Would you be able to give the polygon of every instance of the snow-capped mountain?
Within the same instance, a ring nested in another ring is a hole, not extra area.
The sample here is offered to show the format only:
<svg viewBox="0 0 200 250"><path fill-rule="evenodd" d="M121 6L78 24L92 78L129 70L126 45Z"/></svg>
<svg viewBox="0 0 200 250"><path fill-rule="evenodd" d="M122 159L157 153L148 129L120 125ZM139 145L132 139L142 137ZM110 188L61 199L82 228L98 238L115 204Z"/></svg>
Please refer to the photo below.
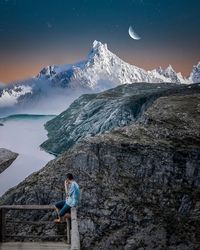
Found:
<svg viewBox="0 0 200 250"><path fill-rule="evenodd" d="M179 74L176 73L170 65L167 69L163 70L161 68L158 70L148 71L127 63L122 60L114 54L108 50L107 45L97 41L93 41L93 46L91 50L88 55L87 59L76 64L72 65L65 65L61 67L55 65L46 67L41 71L37 77L40 79L51 79L55 85L68 86L74 86L80 85L83 87L87 87L91 89L100 90L107 89L121 84L137 82L146 82L159 83L163 82L184 83L186 82L179 72Z"/></svg>
<svg viewBox="0 0 200 250"><path fill-rule="evenodd" d="M179 83L177 84L186 83L184 84L189 83L189 81L183 77L181 73L176 73L176 72L172 67L170 64L166 69L163 69L160 67L151 71L148 72L150 72L154 75L153 76L158 78L158 79L162 78L164 82Z"/></svg>
<svg viewBox="0 0 200 250"><path fill-rule="evenodd" d="M193 66L192 72L191 73L189 79L192 83L199 83L200 81L200 62L198 62L198 64Z"/></svg>
<svg viewBox="0 0 200 250"><path fill-rule="evenodd" d="M47 113L58 113L67 108L68 105L77 97L84 93L99 92L123 84L127 84L137 82L160 83L164 82L177 84L186 83L190 83L193 78L197 79L198 72L193 74L193 77L189 80L184 79L180 73L176 73L170 64L166 69L159 68L151 71L147 71L143 69L127 63L122 60L117 56L107 49L107 45L97 41L94 41L91 49L86 59L75 64L63 65L53 65L43 68L37 76L31 79L11 85L0 90L0 115L2 110L5 111L5 108L11 107L20 108L23 112L24 108L31 110L30 107L37 110L39 108L40 113L44 113L44 110L48 110Z"/></svg>
<svg viewBox="0 0 200 250"><path fill-rule="evenodd" d="M0 107L4 106L8 106L7 107L15 105L18 101L19 98L27 94L32 94L32 90L31 86L25 85L21 84L23 85L13 85L12 87L8 88L4 88L2 91L0 101Z"/></svg>

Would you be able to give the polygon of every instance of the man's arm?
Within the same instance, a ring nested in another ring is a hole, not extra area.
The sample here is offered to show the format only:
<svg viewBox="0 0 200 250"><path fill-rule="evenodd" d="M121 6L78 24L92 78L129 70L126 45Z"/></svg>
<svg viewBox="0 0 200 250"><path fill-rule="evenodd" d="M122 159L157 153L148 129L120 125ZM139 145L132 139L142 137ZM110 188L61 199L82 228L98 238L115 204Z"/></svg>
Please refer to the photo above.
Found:
<svg viewBox="0 0 200 250"><path fill-rule="evenodd" d="M74 194L75 188L74 183L71 183L70 188L68 191L69 196L72 196L73 192Z"/></svg>
<svg viewBox="0 0 200 250"><path fill-rule="evenodd" d="M65 188L66 195L68 195L68 190L69 192L68 187L68 182L65 180L64 184Z"/></svg>

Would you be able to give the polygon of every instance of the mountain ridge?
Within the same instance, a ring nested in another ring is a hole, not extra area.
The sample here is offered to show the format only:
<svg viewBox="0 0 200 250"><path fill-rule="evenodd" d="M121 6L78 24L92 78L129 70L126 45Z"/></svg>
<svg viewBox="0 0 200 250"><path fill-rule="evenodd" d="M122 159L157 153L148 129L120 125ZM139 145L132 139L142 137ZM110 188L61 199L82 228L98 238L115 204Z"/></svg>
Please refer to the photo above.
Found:
<svg viewBox="0 0 200 250"><path fill-rule="evenodd" d="M41 71L37 76L39 78L50 78L56 82L57 82L56 75L58 76L67 70L73 71L75 72L71 72L74 78L80 77L87 78L87 81L90 88L95 88L98 84L98 80L100 79L109 80L108 75L112 76L111 78L116 84L111 86L114 87L120 84L125 84L136 82L148 82L157 83L164 82L185 83L188 81L179 73L177 74L170 64L166 69L158 68L161 70L155 70L157 69L147 71L134 65L129 64L121 59L109 50L107 45L95 40L93 43L92 49L90 50L86 59L77 63L63 66L53 65L45 67ZM96 79L93 75L89 75L94 73L94 71L98 72Z"/></svg>
<svg viewBox="0 0 200 250"><path fill-rule="evenodd" d="M159 68L148 71L123 61L108 49L107 45L95 40L92 47L85 60L80 61L74 64L55 65L51 65L43 68L36 77L7 86L0 89L0 113L4 112L19 113L18 111L27 113L31 109L42 111L46 113L52 112L57 114L66 109L70 103L82 94L87 93L103 91L123 84L138 83L138 82L159 83L167 82L177 84L184 84L198 81L200 74L200 63L196 66L194 66L189 78L185 79L180 73L176 73L170 64L166 69Z"/></svg>

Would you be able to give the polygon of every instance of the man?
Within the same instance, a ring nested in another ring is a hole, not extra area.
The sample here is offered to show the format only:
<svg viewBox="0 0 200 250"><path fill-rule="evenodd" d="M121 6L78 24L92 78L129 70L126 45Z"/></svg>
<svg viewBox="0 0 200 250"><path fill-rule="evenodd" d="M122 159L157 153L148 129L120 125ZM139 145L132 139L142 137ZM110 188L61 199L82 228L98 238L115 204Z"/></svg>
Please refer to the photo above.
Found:
<svg viewBox="0 0 200 250"><path fill-rule="evenodd" d="M80 190L79 186L74 179L72 174L68 172L67 177L67 178L64 183L66 195L66 199L64 200L59 201L53 205L55 205L55 208L58 214L58 219L55 220L55 222L59 223L63 220L62 219L66 213L70 213L71 207L76 207L78 204L79 199L80 195Z"/></svg>

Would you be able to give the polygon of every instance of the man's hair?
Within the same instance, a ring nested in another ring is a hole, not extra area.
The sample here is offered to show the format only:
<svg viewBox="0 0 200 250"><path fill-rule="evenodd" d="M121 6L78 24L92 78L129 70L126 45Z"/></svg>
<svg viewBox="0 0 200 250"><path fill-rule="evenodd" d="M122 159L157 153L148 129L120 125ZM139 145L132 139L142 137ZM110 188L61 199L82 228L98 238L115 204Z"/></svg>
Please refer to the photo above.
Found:
<svg viewBox="0 0 200 250"><path fill-rule="evenodd" d="M74 179L72 174L70 173L67 174L67 179L72 180Z"/></svg>

